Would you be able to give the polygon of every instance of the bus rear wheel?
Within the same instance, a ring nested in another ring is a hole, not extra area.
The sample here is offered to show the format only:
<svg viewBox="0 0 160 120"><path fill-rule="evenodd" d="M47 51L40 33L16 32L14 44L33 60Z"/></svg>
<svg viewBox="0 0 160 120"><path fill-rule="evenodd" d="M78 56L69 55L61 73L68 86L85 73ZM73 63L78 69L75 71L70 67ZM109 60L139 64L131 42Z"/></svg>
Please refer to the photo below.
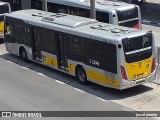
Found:
<svg viewBox="0 0 160 120"><path fill-rule="evenodd" d="M23 48L21 48L20 51L20 56L23 60L23 61L27 62L28 60L28 58L26 50Z"/></svg>
<svg viewBox="0 0 160 120"><path fill-rule="evenodd" d="M84 85L86 85L90 82L87 80L87 76L85 71L82 67L78 67L80 68L77 68L76 72L76 76L80 83Z"/></svg>

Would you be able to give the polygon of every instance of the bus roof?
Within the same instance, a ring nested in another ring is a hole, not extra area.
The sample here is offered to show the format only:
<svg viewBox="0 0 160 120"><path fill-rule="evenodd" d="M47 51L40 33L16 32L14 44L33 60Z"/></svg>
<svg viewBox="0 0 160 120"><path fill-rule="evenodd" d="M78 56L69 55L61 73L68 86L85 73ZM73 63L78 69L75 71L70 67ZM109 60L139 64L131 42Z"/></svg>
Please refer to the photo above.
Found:
<svg viewBox="0 0 160 120"><path fill-rule="evenodd" d="M113 39L115 41L113 42L119 41L122 39L138 36L136 35L143 35L147 33L145 32L147 31L130 28L115 25L99 22L98 21L93 19L76 16L60 13L53 13L37 10L31 9L29 10L22 10L14 12L11 13L6 15L6 16L23 20L25 23L37 26L39 26L50 29L76 35L85 37L92 38L98 40L103 40L101 39L108 41L106 40L111 40L110 43Z"/></svg>
<svg viewBox="0 0 160 120"><path fill-rule="evenodd" d="M97 10L99 10L97 9L108 11L115 10L119 9L118 10L130 8L130 9L134 7L136 5L126 3L121 1L117 1L105 0L94 0L96 1L95 6ZM86 7L89 8L90 6L90 0L48 0L48 2L55 3L63 4L76 7L76 6L78 7L80 6L86 8Z"/></svg>
<svg viewBox="0 0 160 120"><path fill-rule="evenodd" d="M9 3L8 2L4 2L0 1L0 5L9 5Z"/></svg>

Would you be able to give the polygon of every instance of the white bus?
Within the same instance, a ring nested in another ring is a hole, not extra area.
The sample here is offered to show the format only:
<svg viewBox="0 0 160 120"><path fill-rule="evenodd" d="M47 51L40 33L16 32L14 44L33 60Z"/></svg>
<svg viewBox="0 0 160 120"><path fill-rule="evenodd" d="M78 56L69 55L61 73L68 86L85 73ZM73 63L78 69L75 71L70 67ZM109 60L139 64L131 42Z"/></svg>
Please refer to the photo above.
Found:
<svg viewBox="0 0 160 120"><path fill-rule="evenodd" d="M121 1L133 4L141 4L146 2L146 0L121 0Z"/></svg>
<svg viewBox="0 0 160 120"><path fill-rule="evenodd" d="M47 66L66 73L77 77L79 81L83 84L85 84L89 81L91 81L104 86L119 89L121 90L142 84L151 81L155 79L155 73L156 69L155 62L155 48L153 36L151 31L147 31L130 28L99 22L93 19L76 16L60 13L53 13L30 9L32 10L25 10L14 12L5 16L5 40L6 50L10 53L20 56L24 61L33 61Z"/></svg>
<svg viewBox="0 0 160 120"><path fill-rule="evenodd" d="M103 0L96 0L95 6L96 8L97 13L96 18L99 22L103 22L113 24L129 27L140 29L142 28L141 23L141 14L139 6L122 2L118 2ZM85 17L90 17L90 0L48 0L48 11L50 12L59 13L63 13L80 16ZM32 0L31 2L31 6L33 9L37 9L42 10L42 0Z"/></svg>

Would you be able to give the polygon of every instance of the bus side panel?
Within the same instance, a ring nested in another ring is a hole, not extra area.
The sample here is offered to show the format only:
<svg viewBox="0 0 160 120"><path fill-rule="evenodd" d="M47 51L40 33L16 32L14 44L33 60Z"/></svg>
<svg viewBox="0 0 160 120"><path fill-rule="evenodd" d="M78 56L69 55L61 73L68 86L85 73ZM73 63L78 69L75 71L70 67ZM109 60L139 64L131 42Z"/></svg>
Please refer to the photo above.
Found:
<svg viewBox="0 0 160 120"><path fill-rule="evenodd" d="M76 36L73 36L69 38L68 47L68 69L70 74L75 75L76 68L77 66L81 66L84 68L87 75L88 80L108 87L117 88L118 90L119 84L119 83L117 75L117 58L116 45L109 43L103 43L103 42L90 39L88 39ZM95 50L96 48L96 52Z"/></svg>
<svg viewBox="0 0 160 120"><path fill-rule="evenodd" d="M58 66L57 55L52 54L42 51L43 64L44 64L52 68L57 69L58 69Z"/></svg>
<svg viewBox="0 0 160 120"><path fill-rule="evenodd" d="M92 82L102 85L106 87L109 87L119 89L119 83L117 74L116 74L106 71L100 69L87 65L82 62L75 61L71 60L68 60L68 64L69 74L73 75L74 77L75 75L76 66L78 65L82 66L85 70L87 75L87 79Z"/></svg>
<svg viewBox="0 0 160 120"><path fill-rule="evenodd" d="M0 15L0 34L3 34L4 32L4 15Z"/></svg>

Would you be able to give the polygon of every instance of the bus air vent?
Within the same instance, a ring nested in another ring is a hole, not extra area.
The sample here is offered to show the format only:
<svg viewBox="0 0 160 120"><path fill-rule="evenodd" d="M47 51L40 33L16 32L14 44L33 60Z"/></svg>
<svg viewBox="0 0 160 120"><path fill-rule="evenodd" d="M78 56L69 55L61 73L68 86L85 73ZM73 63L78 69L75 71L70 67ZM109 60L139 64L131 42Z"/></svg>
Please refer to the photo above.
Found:
<svg viewBox="0 0 160 120"><path fill-rule="evenodd" d="M97 1L98 4L102 5L106 5L107 6L112 5L112 3L105 2Z"/></svg>
<svg viewBox="0 0 160 120"><path fill-rule="evenodd" d="M42 17L48 14L49 13L44 12L41 12L37 13L31 15L37 17Z"/></svg>
<svg viewBox="0 0 160 120"><path fill-rule="evenodd" d="M114 3L113 6L120 6L122 5L118 3Z"/></svg>
<svg viewBox="0 0 160 120"><path fill-rule="evenodd" d="M110 31L113 33L119 33L123 30L119 29L115 29Z"/></svg>
<svg viewBox="0 0 160 120"><path fill-rule="evenodd" d="M50 22L50 23L54 21L54 18L48 17L44 17L43 16L42 21L46 22Z"/></svg>
<svg viewBox="0 0 160 120"><path fill-rule="evenodd" d="M32 16L39 17L44 17L40 14L32 14Z"/></svg>
<svg viewBox="0 0 160 120"><path fill-rule="evenodd" d="M102 27L104 27L104 25L98 25L94 26L89 27L93 29L98 29Z"/></svg>

